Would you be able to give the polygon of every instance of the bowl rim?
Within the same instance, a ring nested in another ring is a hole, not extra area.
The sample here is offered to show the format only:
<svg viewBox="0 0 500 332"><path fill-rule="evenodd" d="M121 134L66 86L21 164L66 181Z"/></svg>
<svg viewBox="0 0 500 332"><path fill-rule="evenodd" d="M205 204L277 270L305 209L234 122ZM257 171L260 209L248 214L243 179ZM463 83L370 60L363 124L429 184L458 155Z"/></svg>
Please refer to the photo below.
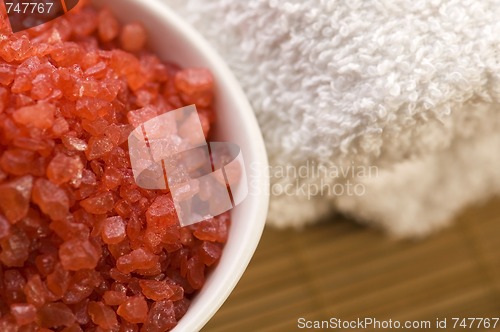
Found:
<svg viewBox="0 0 500 332"><path fill-rule="evenodd" d="M213 316L226 300L236 285L246 269L253 255L260 240L266 220L269 202L269 169L267 155L261 131L254 113L247 98L231 70L218 53L198 31L167 6L167 1L163 0L121 0L119 5L115 2L114 6L119 6L118 11L123 11L128 6L140 6L150 14L161 18L163 23L169 28L169 32L180 36L195 49L201 53L205 62L214 75L218 91L223 88L225 94L231 95L240 121L244 122L244 126L239 126L241 131L245 131L252 135L250 147L245 152L250 152L252 167L246 170L249 181L255 181L249 189L249 195L254 205L247 216L252 223L251 231L242 239L238 239L238 244L236 252L231 252L232 261L224 249L219 265L212 272L205 285L195 297L184 317L180 319L177 326L172 329L173 332L186 331L191 332L200 330ZM217 272L222 263L228 265L230 273L223 275ZM93 0L94 4L101 6L107 2L113 4L113 0ZM248 154L244 154L245 164L249 166ZM227 246L231 241L231 227ZM217 282L211 282L217 276ZM208 288L211 294L206 294ZM123 12L121 16L127 16ZM197 300L203 297L203 301ZM124 17L126 22L129 18Z"/></svg>

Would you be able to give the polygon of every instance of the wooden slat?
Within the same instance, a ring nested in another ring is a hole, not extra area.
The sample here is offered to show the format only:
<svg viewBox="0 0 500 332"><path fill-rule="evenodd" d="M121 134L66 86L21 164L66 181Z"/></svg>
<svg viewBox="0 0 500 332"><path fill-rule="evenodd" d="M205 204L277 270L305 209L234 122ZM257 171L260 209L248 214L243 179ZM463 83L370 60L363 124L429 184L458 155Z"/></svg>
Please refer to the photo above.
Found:
<svg viewBox="0 0 500 332"><path fill-rule="evenodd" d="M360 317L374 317L379 319L418 320L434 320L438 317L488 317L500 315L500 200L495 200L485 205L467 209L458 217L454 226L422 241L397 241L389 238L378 231L363 227L339 217L333 217L331 222L324 222L301 231L266 229L254 258L239 284L222 308L203 330L211 332L240 331L295 331L299 317L315 320L337 317L344 320Z"/></svg>

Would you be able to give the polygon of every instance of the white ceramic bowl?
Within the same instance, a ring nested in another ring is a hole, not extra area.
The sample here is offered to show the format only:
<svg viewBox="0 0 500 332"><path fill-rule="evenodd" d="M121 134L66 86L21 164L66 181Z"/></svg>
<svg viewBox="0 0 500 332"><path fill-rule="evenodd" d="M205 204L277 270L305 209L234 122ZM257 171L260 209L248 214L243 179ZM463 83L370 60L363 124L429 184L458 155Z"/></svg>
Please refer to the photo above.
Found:
<svg viewBox="0 0 500 332"><path fill-rule="evenodd" d="M124 22L140 21L147 27L149 39L149 47L164 60L174 62L184 67L206 67L212 71L216 84L216 98L217 124L215 131L216 140L234 142L241 147L249 182L249 194L244 202L231 211L233 221L228 240L219 263L209 276L202 290L197 294L185 316L181 319L173 331L183 331L190 332L199 331L221 306L236 285L247 266L261 237L267 213L269 196L268 163L262 136L252 110L238 83L222 59L197 32L173 12L160 0L94 0L97 5L107 5Z"/></svg>

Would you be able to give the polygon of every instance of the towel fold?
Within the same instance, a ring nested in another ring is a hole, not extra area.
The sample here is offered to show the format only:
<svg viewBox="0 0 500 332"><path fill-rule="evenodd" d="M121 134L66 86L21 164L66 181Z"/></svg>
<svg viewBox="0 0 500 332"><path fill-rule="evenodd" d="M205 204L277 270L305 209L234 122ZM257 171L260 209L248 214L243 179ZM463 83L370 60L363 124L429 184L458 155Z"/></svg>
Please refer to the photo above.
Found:
<svg viewBox="0 0 500 332"><path fill-rule="evenodd" d="M364 222L382 227L399 236L422 236L443 226L464 206L500 193L500 108L500 1L494 0L341 1L327 0L300 1L254 0L245 1L223 0L164 0L206 37L225 59L239 80L253 106L264 136L271 166L271 197L269 223L277 226L302 225L315 221L334 210L346 213Z"/></svg>

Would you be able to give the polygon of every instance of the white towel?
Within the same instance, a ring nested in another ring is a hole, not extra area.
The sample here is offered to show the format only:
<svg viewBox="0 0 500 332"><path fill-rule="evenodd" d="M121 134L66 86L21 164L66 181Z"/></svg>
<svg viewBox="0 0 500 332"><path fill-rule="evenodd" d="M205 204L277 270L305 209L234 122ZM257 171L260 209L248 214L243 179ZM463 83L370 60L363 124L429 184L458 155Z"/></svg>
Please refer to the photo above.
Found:
<svg viewBox="0 0 500 332"><path fill-rule="evenodd" d="M340 211L365 222L380 226L399 236L422 236L445 225L464 206L500 193L500 42L500 0L383 0L375 1L353 0L286 0L164 0L204 35L226 60L243 86L259 120L270 158L272 191L269 223L280 226L301 225L318 220L330 211Z"/></svg>

